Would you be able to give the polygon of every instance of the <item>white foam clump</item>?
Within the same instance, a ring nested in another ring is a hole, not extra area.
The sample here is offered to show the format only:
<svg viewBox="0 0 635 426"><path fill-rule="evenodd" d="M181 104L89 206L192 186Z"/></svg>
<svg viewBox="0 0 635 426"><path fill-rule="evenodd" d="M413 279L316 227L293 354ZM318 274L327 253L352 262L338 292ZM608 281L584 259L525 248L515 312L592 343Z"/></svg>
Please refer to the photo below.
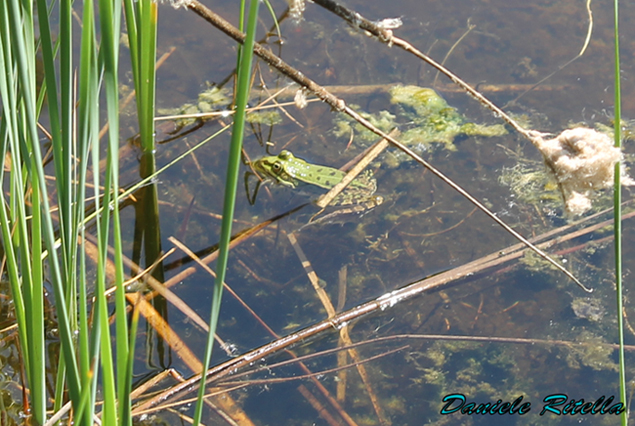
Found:
<svg viewBox="0 0 635 426"><path fill-rule="evenodd" d="M621 150L613 145L611 138L605 134L589 128L575 128L565 130L554 139L544 140L541 135L536 132L532 142L542 153L546 164L555 177L564 198L566 210L573 215L579 215L589 210L592 205L591 198L593 191L612 187L614 180L614 167L617 162L622 160ZM633 185L635 182L622 171L622 185Z"/></svg>
<svg viewBox="0 0 635 426"><path fill-rule="evenodd" d="M294 102L297 108L300 109L305 109L308 104L306 93L303 89L298 89L295 94L294 98Z"/></svg>
<svg viewBox="0 0 635 426"><path fill-rule="evenodd" d="M305 9L306 5L305 4L305 0L287 0L289 7L289 17L293 20L296 25L300 23L304 19L303 16Z"/></svg>
<svg viewBox="0 0 635 426"><path fill-rule="evenodd" d="M182 7L187 7L191 4L190 0L169 0L170 5L171 4L174 9L178 9Z"/></svg>

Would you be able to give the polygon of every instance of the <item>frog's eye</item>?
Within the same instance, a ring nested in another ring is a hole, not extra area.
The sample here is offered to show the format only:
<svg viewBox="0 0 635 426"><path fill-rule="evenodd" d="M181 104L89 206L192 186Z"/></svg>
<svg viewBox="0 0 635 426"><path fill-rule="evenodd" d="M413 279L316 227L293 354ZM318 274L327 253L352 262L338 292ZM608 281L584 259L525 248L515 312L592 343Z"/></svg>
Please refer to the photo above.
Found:
<svg viewBox="0 0 635 426"><path fill-rule="evenodd" d="M282 168L280 162L276 162L271 165L273 172L279 172Z"/></svg>
<svg viewBox="0 0 635 426"><path fill-rule="evenodd" d="M282 150L279 154L279 156L278 157L283 160L288 160L293 157L292 153L291 152L286 150Z"/></svg>

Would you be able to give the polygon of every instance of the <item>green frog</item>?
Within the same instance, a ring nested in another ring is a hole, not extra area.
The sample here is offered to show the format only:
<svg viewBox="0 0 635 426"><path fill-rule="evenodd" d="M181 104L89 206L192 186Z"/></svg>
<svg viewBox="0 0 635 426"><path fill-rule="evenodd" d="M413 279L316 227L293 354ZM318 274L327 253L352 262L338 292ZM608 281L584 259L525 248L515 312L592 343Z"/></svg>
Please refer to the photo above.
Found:
<svg viewBox="0 0 635 426"><path fill-rule="evenodd" d="M254 170L266 179L270 179L279 184L294 188L303 184L316 186L327 190L332 188L342 180L346 173L337 169L321 165L316 165L294 156L289 150L283 150L276 156L267 156L257 160L252 163ZM370 171L365 171L356 178L331 202L330 206L343 206L336 212L331 213L319 219L323 220L336 214L351 213L362 213L375 207L383 202L383 197L375 195L377 184Z"/></svg>

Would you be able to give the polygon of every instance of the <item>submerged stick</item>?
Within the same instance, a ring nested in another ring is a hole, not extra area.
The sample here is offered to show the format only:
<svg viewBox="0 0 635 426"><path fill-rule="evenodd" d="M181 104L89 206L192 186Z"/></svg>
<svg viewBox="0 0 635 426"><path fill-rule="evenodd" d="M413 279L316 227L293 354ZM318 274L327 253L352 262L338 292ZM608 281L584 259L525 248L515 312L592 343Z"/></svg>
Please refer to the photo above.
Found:
<svg viewBox="0 0 635 426"><path fill-rule="evenodd" d="M568 129L553 139L547 139L548 134L533 130L525 129L496 105L449 70L404 40L393 35L392 31L370 21L359 14L342 6L331 0L314 0L318 4L342 18L355 28L359 28L390 46L396 45L432 66L445 75L480 103L506 122L518 132L527 138L541 153L549 170L558 184L567 212L573 215L582 214L591 208L590 194L593 190L611 187L614 174L614 168L622 159L621 150L617 148L612 150L607 136L595 130L582 128ZM586 7L589 19L589 24L584 44L579 54L565 65L569 64L583 55L590 41L593 25L592 12L590 6L591 0L586 0ZM635 185L635 181L630 178L622 171L623 185Z"/></svg>
<svg viewBox="0 0 635 426"><path fill-rule="evenodd" d="M389 143L386 139L382 139L371 147L355 166L350 169L341 181L328 191L327 193L320 196L316 203L317 206L323 209L330 204L333 199L343 191L345 187L353 181L381 152L388 147ZM400 132L396 129L394 129L388 134L393 137L397 137Z"/></svg>
<svg viewBox="0 0 635 426"><path fill-rule="evenodd" d="M336 311L328 295L322 286L320 286L318 277L296 238L294 233L289 233L287 236L299 259L314 289L327 313L327 318L332 318L336 316ZM377 395L372 386L371 381L365 367L361 361L361 357L356 349L352 348L348 351L351 357L356 363L356 367L368 394L372 405L382 425L390 424L380 404ZM352 345L353 343L349 336L347 326L343 326L340 330L340 339L344 341L345 345Z"/></svg>
<svg viewBox="0 0 635 426"><path fill-rule="evenodd" d="M521 126L501 109L492 102L453 73L448 69L419 50L406 41L398 37L394 36L392 30L384 28L332 0L314 0L315 3L332 12L346 21L355 28L359 28L364 31L390 46L395 45L412 54L430 65L445 75L468 94L493 112L495 116L500 117L517 131L526 137L531 140L530 132Z"/></svg>
<svg viewBox="0 0 635 426"><path fill-rule="evenodd" d="M374 133L384 138L408 155L466 198L508 232L554 266L587 292L593 292L586 287L570 272L510 227L474 197L412 150L388 134L377 128L353 109L347 106L343 100L334 96L325 89L285 62L269 50L256 43L254 47L254 53L267 63L311 92L328 104L337 111L345 113ZM191 9L200 16L232 38L240 43L244 43L245 35L227 21L196 0L184 0L182 5ZM470 87L439 64L436 65L454 77L453 81L467 88L468 93L472 94L478 99L482 99L485 105L490 105L494 112L505 116L513 127L530 139L543 136L538 132L525 130L502 111L478 92ZM376 30L381 31L378 27L368 21ZM382 38L385 30L381 30ZM417 50L408 44L412 49ZM421 53L425 58L430 59Z"/></svg>
<svg viewBox="0 0 635 426"><path fill-rule="evenodd" d="M250 366L257 361L317 335L322 332L332 329L338 330L354 320L371 313L384 310L404 301L431 291L437 290L458 280L517 259L522 256L524 252L520 244L516 244L445 272L417 281L336 315L267 344L211 368L208 372L208 383L215 381L233 374L239 369ZM150 399L135 408L135 412L141 412L173 398L180 397L193 390L200 381L201 375L197 375ZM567 225L534 238L533 241L541 241L571 227ZM569 240L569 234L542 243L541 246L552 246ZM609 220L584 229L590 232L607 226L613 221ZM635 211L621 218L635 217ZM571 238L578 237L580 233L575 233Z"/></svg>

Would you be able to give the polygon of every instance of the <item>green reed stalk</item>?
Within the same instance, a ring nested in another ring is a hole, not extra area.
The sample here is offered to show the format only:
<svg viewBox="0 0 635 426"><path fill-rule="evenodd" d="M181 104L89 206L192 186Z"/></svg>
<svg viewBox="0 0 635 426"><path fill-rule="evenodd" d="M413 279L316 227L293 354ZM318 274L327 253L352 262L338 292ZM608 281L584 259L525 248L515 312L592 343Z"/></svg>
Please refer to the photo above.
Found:
<svg viewBox="0 0 635 426"><path fill-rule="evenodd" d="M112 224L115 274L114 281L116 288L116 331L118 338L123 328L126 333L125 304L118 302L123 300L125 290L123 286L124 279L121 234L119 215L119 207L116 195L119 191L118 173L119 129L118 61L120 32L121 2L116 0L98 1L101 36L99 63L103 70L104 91L106 99L106 111L109 125L107 157L104 184L103 204L109 206L113 199ZM104 293L106 289L105 270L110 229L109 224L111 211L105 208L98 229L98 239L99 261L102 265L95 292L96 293L94 347L100 346L100 353L104 407L102 413L102 422L106 424L115 424L117 420L117 396L121 397L123 382L117 381L120 389L115 389L115 372L112 352L110 329L108 325L108 316L107 301ZM117 371L125 370L129 347L125 343L126 339L117 340ZM93 144L93 178L97 181L99 172L96 161L98 153L96 152L97 144Z"/></svg>
<svg viewBox="0 0 635 426"><path fill-rule="evenodd" d="M125 4L126 21L130 36L129 38L135 87L137 112L139 124L140 143L142 152L140 160L140 178L144 179L156 172L154 129L156 40L157 36L157 21L158 15L157 2L153 0L132 1L127 0ZM152 265L161 254L161 241L157 186L153 184L140 189L136 194L139 199L135 209L136 217L135 229L139 231L140 239L143 243L145 254L145 266ZM153 277L164 282L163 266L161 262L152 272ZM136 263L141 264L141 244L133 252L133 259ZM161 302L162 298L152 300L159 312L165 311L165 304Z"/></svg>
<svg viewBox="0 0 635 426"><path fill-rule="evenodd" d="M621 210L621 162L615 163L614 178L614 223L615 265L617 308L618 331L619 343L619 377L620 401L627 406L626 391L624 350L623 298L622 297L623 288L622 283L622 237ZM614 82L615 88L614 121L614 134L615 146L621 149L621 95L620 72L619 23L619 0L614 0L614 65L615 69ZM625 409L621 415L621 425L626 426L628 422L628 410Z"/></svg>
<svg viewBox="0 0 635 426"><path fill-rule="evenodd" d="M37 16L35 20L32 2L17 0L0 1L0 98L3 113L0 123L0 155L11 154L11 171L0 170L0 186L9 188L9 197L0 203L0 225L28 385L34 424L45 423L48 398L55 397L54 408L59 409L64 402L63 395L67 390L74 408L74 423L92 426L96 408L95 398L99 379L103 403L100 407L102 424L113 425L123 420L130 424L128 395L131 381L115 379L107 301L105 297L107 250L112 237L115 250L116 320L117 334L126 338L118 340L117 370L128 380L129 352L123 281L122 245L117 202L119 133L118 65L121 5L115 0L98 1L100 22L98 27L92 1L85 1L83 7L77 95L74 86L75 62L73 56L72 0L60 0L50 6L58 9L59 25L53 30L49 24L47 0L36 0ZM97 206L114 204L114 210L106 208L94 217L98 239L94 311L90 322L91 299L87 290L86 254L76 242L84 236L86 185L90 161ZM43 281L49 279L53 288L62 353L57 372L54 395L47 395ZM47 190L37 123L44 100L46 101L55 177L55 198ZM109 130L105 181L101 183L99 138L101 106L100 86L106 100L105 108ZM36 50L40 47L45 81L39 89L36 85ZM45 277L43 259L47 260L49 275ZM119 384L119 414L115 383ZM37 44L34 24L39 24ZM51 212L50 204L56 204L58 211ZM9 184L4 184L8 172Z"/></svg>
<svg viewBox="0 0 635 426"><path fill-rule="evenodd" d="M236 196L241 158L241 154L245 123L246 107L249 95L253 49L257 28L259 0L250 0L246 36L241 52L240 66L238 68L238 74L236 94L236 111L234 117L226 180L223 211L219 244L219 254L216 267L216 277L214 286L209 331L203 365L202 377L193 422L193 426L198 426L201 420L207 368L211 360L215 332L217 327L221 304L223 285L225 279Z"/></svg>
<svg viewBox="0 0 635 426"><path fill-rule="evenodd" d="M142 153L140 173L142 179L154 174L156 170L154 154L155 150L154 128L156 74L155 70L158 10L156 0L124 0L124 5L131 57L133 79L135 86L137 112ZM158 201L156 185L151 185L143 188L140 192L142 215L148 219L143 222L143 239L145 244L146 266L150 265L160 256L161 246ZM120 412L122 422L130 425L132 420L129 414L130 400L129 396L132 379L132 369L131 358L128 356L128 368L120 368L118 380L122 385L119 390ZM117 330L117 342L128 342L129 347L134 347L134 342L129 336L136 336L136 328L128 335L128 330L123 328ZM153 273L154 277L163 282L163 270L160 264ZM118 353L118 365L125 366L123 357L129 353L127 349ZM124 292L117 301L118 306L125 307ZM131 326L136 327L137 321Z"/></svg>
<svg viewBox="0 0 635 426"><path fill-rule="evenodd" d="M84 210L85 192L80 188L85 188L87 177L87 161L91 145L98 145L99 116L97 111L91 106L98 103L99 91L98 87L99 81L95 39L94 11L92 2L85 2L82 20L82 32L80 53L78 125L77 156L84 160L76 173L78 181L78 187L74 213L78 225L82 224L85 217ZM92 339L92 346L89 332L90 316L87 303L80 303L79 309L79 334L78 345L80 360L80 372L84 382L84 386L89 387L90 383L87 379L96 368L96 361L98 350L96 346L96 339ZM87 289L86 268L86 255L82 252L80 256L80 268L78 276L78 292L80 301L88 301L89 297ZM87 405L84 409L87 417L94 411L95 399L95 394L92 390L85 400ZM55 403L56 411L60 409L61 399L61 389L56 392ZM84 228L80 226L80 237L84 241Z"/></svg>
<svg viewBox="0 0 635 426"><path fill-rule="evenodd" d="M26 374L32 388L31 397L34 418L39 421L45 419L45 403L46 394L41 381L41 371L33 372L33 364L44 356L41 338L34 329L41 318L41 310L30 303L33 286L33 274L28 247L28 226L26 218L25 204L18 201L7 204L4 199L0 208L0 225L2 229L3 245L6 258L6 266L11 288ZM14 47L14 37L11 32L11 22L23 20L25 27L32 23L32 11L10 10L8 2L0 2L0 9L0 90L0 98L2 102L3 114L0 124L1 147L0 152L3 159L9 150L14 157L20 157L20 141L25 131L23 121L19 113L22 101L17 88L17 75L13 72L16 61ZM23 170L20 163L14 161L9 186L10 200L18 200L23 196L24 180ZM5 168L0 169L0 187L5 188ZM11 13L17 14L17 19L11 20ZM40 226L33 232L39 235ZM31 335L36 341L30 340ZM28 46L22 46L24 51Z"/></svg>
<svg viewBox="0 0 635 426"><path fill-rule="evenodd" d="M77 304L73 302L77 299L77 286L73 285L76 281L75 267L77 255L76 235L78 227L76 213L72 206L77 198L77 192L74 183L73 159L76 149L72 126L74 111L74 99L72 78L73 58L71 1L60 1L59 6L60 22L58 31L52 31L48 18L48 6L46 1L38 0L37 5L41 48L44 66L46 97L51 131L59 211L59 227L61 243L61 262L60 267L64 297L56 293L56 297L59 317L59 305L66 307L69 327L74 332L79 331L79 341L87 339L87 329L79 326L77 322ZM58 366L60 372L56 386L56 409L62 405L61 397L64 389L63 373L78 374L78 366L70 363L67 355ZM54 49L52 32L58 32L57 44ZM80 365L86 362L84 353L79 351ZM80 385L84 393L89 392L90 387L85 386L85 381ZM46 198L46 187L40 187L44 192L42 198ZM39 101L44 100L44 91L41 91ZM87 395L83 394L82 400L87 400ZM69 346L74 346L75 342L68 342ZM73 398L74 405L78 403L77 399ZM56 64L56 50L59 58ZM57 63L59 74L55 71ZM42 167L35 163L33 167ZM89 420L90 412L85 419ZM54 259L49 257L49 263Z"/></svg>
<svg viewBox="0 0 635 426"><path fill-rule="evenodd" d="M35 294L43 291L39 284L44 277L32 275L41 272L41 268L27 255L29 246L35 241L44 240L47 248L50 277L57 302L56 307L63 355L69 368L66 375L71 399L78 404L81 397L81 388L73 344L72 323L65 303L68 288L63 278L67 269L63 267L55 247L55 230L46 189L37 125L34 23L32 5L28 2L9 0L2 7L4 29L2 33L5 62L2 73L8 83L3 89L3 121L7 120L6 133L2 135L4 149L10 148L12 159L11 181L14 185L11 194L11 217L7 218L17 232L12 237L9 232L3 232L3 239L9 250L19 250L21 260L19 265L18 282L12 283L12 298L23 299L26 317L24 323L19 323L30 345L24 346L26 342L21 340L22 345L28 349L24 354L29 384L33 385L32 396L34 419L39 422L45 420L45 406L46 390L38 384L44 382L43 366L36 365L36 360L44 360L43 318L39 314L43 311ZM28 226L26 216L31 202L29 194L29 188L42 192L42 196L36 195L35 199L40 203L33 208L40 208L41 216ZM56 174L59 173L58 192L65 192L63 164L58 166L56 161ZM45 73L55 73L51 59L43 47L43 58ZM60 131L54 133L52 143L57 153L63 144ZM48 24L48 16L39 16L40 32ZM59 37L63 41L67 36L68 28L61 25ZM61 223L69 218L63 215L60 207L59 219L61 234L65 233ZM27 175L17 177L17 168L25 167ZM49 104L57 103L59 99L49 95ZM46 35L41 35L41 43L46 44ZM38 2L38 10L42 9L43 0ZM60 193L57 198L62 201L65 195ZM56 81L47 76L48 81ZM67 259L64 253L61 259Z"/></svg>

